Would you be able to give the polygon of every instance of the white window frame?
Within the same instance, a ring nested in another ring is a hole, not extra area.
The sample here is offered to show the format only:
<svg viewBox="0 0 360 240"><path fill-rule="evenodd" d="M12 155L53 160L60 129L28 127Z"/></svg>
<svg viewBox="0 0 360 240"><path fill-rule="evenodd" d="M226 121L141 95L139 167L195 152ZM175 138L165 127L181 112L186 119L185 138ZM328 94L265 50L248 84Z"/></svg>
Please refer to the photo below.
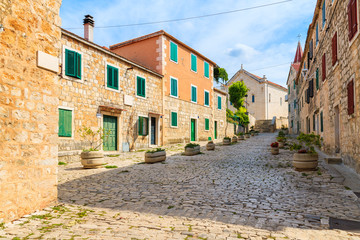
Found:
<svg viewBox="0 0 360 240"><path fill-rule="evenodd" d="M178 128L179 126L179 120L178 122L179 118L179 112L177 111L172 111L171 109L170 114L170 127L173 128ZM172 113L176 113L177 115L177 126L173 126L172 123Z"/></svg>
<svg viewBox="0 0 360 240"><path fill-rule="evenodd" d="M179 98L179 88L178 79L174 77L170 76L170 96L174 98ZM172 95L171 91L172 87L172 80L171 82L172 79L176 80L177 84L177 96Z"/></svg>
<svg viewBox="0 0 360 240"><path fill-rule="evenodd" d="M204 61L204 77L208 79L210 79L210 74L211 76L210 71L210 64L206 61ZM209 77L205 76L205 63L209 64L208 65L209 71Z"/></svg>
<svg viewBox="0 0 360 240"><path fill-rule="evenodd" d="M109 90L115 92L120 92L120 70L119 66L117 66L113 64L109 63L105 61L104 63L105 65L104 72L105 70L105 76L104 85L106 90ZM107 85L107 68L108 64L110 66L118 69L118 88L119 88L118 90L111 88L110 89Z"/></svg>
<svg viewBox="0 0 360 240"><path fill-rule="evenodd" d="M209 107L210 107L210 92L208 90L204 90L204 106ZM207 106L205 103L205 94L207 91L209 98L209 103Z"/></svg>
<svg viewBox="0 0 360 240"><path fill-rule="evenodd" d="M198 61L197 55L196 55L192 53L190 55L190 70L194 73L198 73L198 68L197 59ZM196 60L196 70L195 72L192 68L192 56L195 56Z"/></svg>
<svg viewBox="0 0 360 240"><path fill-rule="evenodd" d="M84 53L78 50L72 48L65 45L62 45L62 54L61 61L62 61L61 65L62 71L61 69L62 74L62 78L73 81L84 83ZM66 67L65 60L65 51L66 49L72 51L74 51L80 54L81 54L81 77L80 79L69 76L68 77L65 73L65 65Z"/></svg>
<svg viewBox="0 0 360 240"><path fill-rule="evenodd" d="M179 49L178 44L177 44L173 41L170 40L169 49L169 60L174 63L178 64L179 60L178 62L179 58ZM177 61L172 60L171 57L171 43L175 44L177 47Z"/></svg>
<svg viewBox="0 0 360 240"><path fill-rule="evenodd" d="M190 99L192 103L196 103L198 102L198 95L197 86L191 84L191 89L190 87L191 93L191 99ZM195 87L196 89L196 102L193 101L192 98L192 88Z"/></svg>
<svg viewBox="0 0 360 240"><path fill-rule="evenodd" d="M137 98L146 99L147 93L147 81L146 77L145 77L141 75L136 75L135 80L135 95ZM140 77L145 79L145 97L141 96L140 97L137 93L137 77Z"/></svg>

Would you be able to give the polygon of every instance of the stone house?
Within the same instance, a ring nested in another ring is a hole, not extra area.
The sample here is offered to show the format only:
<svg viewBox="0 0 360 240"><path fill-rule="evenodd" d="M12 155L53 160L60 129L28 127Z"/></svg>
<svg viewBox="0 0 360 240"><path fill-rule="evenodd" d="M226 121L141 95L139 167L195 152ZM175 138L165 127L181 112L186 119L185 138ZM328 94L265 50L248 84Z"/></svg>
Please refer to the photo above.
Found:
<svg viewBox="0 0 360 240"><path fill-rule="evenodd" d="M156 72L164 76L163 81L163 99L164 109L163 124L164 144L206 140L211 136L213 139L219 123L214 120L214 113L213 107L216 102L213 98L213 70L216 65L215 63L198 52L164 31L157 32L127 41L110 46L110 50L119 55L143 65ZM225 113L221 120L225 122Z"/></svg>
<svg viewBox="0 0 360 240"><path fill-rule="evenodd" d="M360 76L359 47L360 43L359 30L359 0L354 0L318 0L312 22L309 27L303 56L300 67L303 71L297 73L296 83L299 87L298 101L300 109L301 131L307 133L314 132L321 135L323 139L323 148L327 153L341 156L344 163L360 172L360 131L359 127L360 115L359 107L360 101L360 95L356 93L360 86Z"/></svg>
<svg viewBox="0 0 360 240"><path fill-rule="evenodd" d="M287 89L279 85L268 80L265 76L262 78L251 73L245 70L242 65L240 70L227 82L225 88L228 89L232 83L239 81L243 81L248 88L249 88L248 95L246 99L246 107L249 113L249 119L250 123L249 126L255 126L255 122L258 120L270 120L276 117L277 121L284 122L285 125L287 125L288 110L287 105L285 102L285 97L287 93ZM236 111L229 100L228 107L231 111ZM278 128L282 125L277 124ZM286 119L286 122L283 120Z"/></svg>
<svg viewBox="0 0 360 240"><path fill-rule="evenodd" d="M214 130L213 134L214 134L212 139L222 141L225 136L231 136L235 133L234 132L233 124L228 124L226 120L226 107L227 93L219 89L215 88L213 88L213 97L214 101L213 108L213 115L214 125L213 130Z"/></svg>
<svg viewBox="0 0 360 240"><path fill-rule="evenodd" d="M289 117L288 121L289 131L290 134L298 134L299 132L300 123L299 114L299 108L297 102L297 98L298 88L295 82L296 80L297 73L298 73L300 69L300 65L303 54L303 53L300 42L298 42L297 48L295 56L294 61L291 65L290 68L287 81L288 91L287 99L286 100L288 103L288 107Z"/></svg>
<svg viewBox="0 0 360 240"><path fill-rule="evenodd" d="M59 110L59 160L66 160L77 159L80 151L87 147L88 142L81 138L79 131L84 125L95 130L102 128L110 133L105 139L101 147L108 154L120 151L128 151L132 149L163 145L163 139L162 130L163 126L162 75L116 54L107 49L92 42L92 32L93 22L92 17L87 15L84 20L85 38L80 37L72 33L62 29L61 36L62 49L61 62L62 69L60 83Z"/></svg>
<svg viewBox="0 0 360 240"><path fill-rule="evenodd" d="M59 92L58 81L58 75L59 71L58 60L60 54L61 20L59 16L61 0L32 0L31 7L27 1L13 0L15 1L3 1L0 5L0 44L1 48L0 61L0 161L0 223L10 221L55 203L57 199L57 162L58 100ZM32 7L36 4L36 9Z"/></svg>

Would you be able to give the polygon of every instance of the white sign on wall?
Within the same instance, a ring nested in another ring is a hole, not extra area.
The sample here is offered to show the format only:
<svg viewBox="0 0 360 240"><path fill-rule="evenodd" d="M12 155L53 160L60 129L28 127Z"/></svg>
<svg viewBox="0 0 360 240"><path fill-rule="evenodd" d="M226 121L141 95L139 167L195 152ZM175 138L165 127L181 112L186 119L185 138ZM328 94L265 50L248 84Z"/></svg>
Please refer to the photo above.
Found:
<svg viewBox="0 0 360 240"><path fill-rule="evenodd" d="M129 95L124 95L124 104L130 106L132 106L134 101L134 97Z"/></svg>

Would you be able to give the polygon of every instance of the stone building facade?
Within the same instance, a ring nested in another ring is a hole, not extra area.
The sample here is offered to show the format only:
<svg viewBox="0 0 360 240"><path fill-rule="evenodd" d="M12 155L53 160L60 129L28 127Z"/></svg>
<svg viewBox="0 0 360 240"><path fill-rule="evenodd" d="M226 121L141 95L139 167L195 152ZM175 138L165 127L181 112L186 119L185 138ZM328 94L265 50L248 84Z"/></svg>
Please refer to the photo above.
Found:
<svg viewBox="0 0 360 240"><path fill-rule="evenodd" d="M304 51L304 56L299 67L305 71L298 71L296 82L299 87L298 101L300 109L301 131L306 133L313 132L320 134L323 139L323 149L330 154L341 156L344 163L360 172L360 131L359 127L360 115L359 107L360 101L360 95L356 94L360 87L360 75L359 48L360 44L359 29L359 0L333 0L318 0L312 22L309 28Z"/></svg>
<svg viewBox="0 0 360 240"><path fill-rule="evenodd" d="M0 161L0 223L13 220L57 202L57 149L58 111L59 80L57 75L59 71L58 60L60 53L60 29L61 21L59 15L61 0L33 0L31 5L36 5L36 8L31 7L27 1L13 0L15 1L1 1L0 6L0 44L1 48L0 61Z"/></svg>
<svg viewBox="0 0 360 240"><path fill-rule="evenodd" d="M61 92L59 98L59 159L67 161L77 159L82 149L89 147L88 142L81 138L79 131L84 125L95 130L101 128L112 131L105 139L100 148L108 154L120 151L128 151L132 149L163 145L163 137L162 133L163 123L162 79L161 75L138 64L128 60L112 52L70 32L62 29L62 55L61 59L62 67L60 86ZM80 67L77 74L73 74L69 63L73 64L72 55L80 55L78 63Z"/></svg>
<svg viewBox="0 0 360 240"><path fill-rule="evenodd" d="M111 51L139 63L164 76L163 80L164 118L164 144L206 140L210 137L214 138L216 125L215 125L213 109L218 100L213 99L213 70L216 65L215 63L198 52L164 31L160 31L148 35L110 46ZM225 113L219 121L225 121Z"/></svg>
<svg viewBox="0 0 360 240"><path fill-rule="evenodd" d="M249 112L249 116L250 126L254 126L257 119L258 120L269 120L275 117L280 120L283 119L287 119L288 115L288 110L287 105L285 102L285 97L287 93L287 89L277 84L267 80L265 76L262 78L255 75L245 70L242 65L240 70L227 82L225 88L228 89L232 83L239 81L243 81L249 89L246 100L246 106ZM229 110L235 111L235 109L229 101L228 106Z"/></svg>
<svg viewBox="0 0 360 240"><path fill-rule="evenodd" d="M297 48L295 56L294 61L291 65L290 68L287 81L288 90L288 94L287 98L288 106L289 117L288 121L289 131L290 134L298 134L299 132L300 123L299 114L299 108L297 102L297 94L299 90L299 89L296 84L296 76L300 69L300 65L303 54L302 48L300 42L298 42Z"/></svg>

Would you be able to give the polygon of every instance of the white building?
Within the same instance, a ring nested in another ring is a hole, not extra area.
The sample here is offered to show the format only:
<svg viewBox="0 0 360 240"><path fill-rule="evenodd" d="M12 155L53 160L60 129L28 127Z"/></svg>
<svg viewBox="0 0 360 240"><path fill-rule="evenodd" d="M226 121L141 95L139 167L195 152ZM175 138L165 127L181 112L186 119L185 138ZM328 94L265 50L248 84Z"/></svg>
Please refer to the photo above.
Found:
<svg viewBox="0 0 360 240"><path fill-rule="evenodd" d="M249 88L248 95L246 99L246 108L248 109L250 122L249 126L255 126L256 120L270 120L274 117L278 118L277 119L277 125L278 129L282 125L288 126L288 107L285 101L285 97L287 94L287 89L277 84L267 80L265 76L262 78L251 73L243 69L243 65L240 70L226 83L227 90L229 86L235 82L239 81L243 81L248 88ZM228 104L228 108L233 111L236 111L230 102Z"/></svg>

